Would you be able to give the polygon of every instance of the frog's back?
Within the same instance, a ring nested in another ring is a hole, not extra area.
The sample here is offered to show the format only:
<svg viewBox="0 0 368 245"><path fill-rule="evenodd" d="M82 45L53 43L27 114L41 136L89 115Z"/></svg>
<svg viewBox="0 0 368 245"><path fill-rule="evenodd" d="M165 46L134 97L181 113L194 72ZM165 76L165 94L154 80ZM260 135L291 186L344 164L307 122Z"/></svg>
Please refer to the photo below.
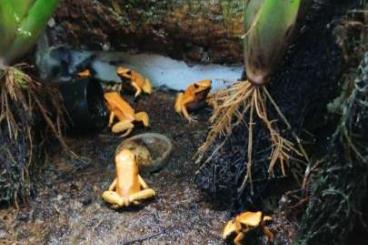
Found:
<svg viewBox="0 0 368 245"><path fill-rule="evenodd" d="M127 170L122 172L122 174L118 177L117 181L116 190L119 195L127 197L128 196L132 194L136 193L140 191L140 186L139 182L138 173L135 173L135 172L128 169Z"/></svg>
<svg viewBox="0 0 368 245"><path fill-rule="evenodd" d="M138 166L135 160L134 154L128 150L124 150L120 152L116 158L117 181L116 188L116 192L120 195L126 197L130 195L138 192L141 190L139 182L139 175Z"/></svg>
<svg viewBox="0 0 368 245"><path fill-rule="evenodd" d="M134 116L135 112L133 108L121 97L119 93L115 92L108 92L104 94L105 100L108 102L107 105L109 108L109 110L114 112L120 120L129 119L134 120Z"/></svg>

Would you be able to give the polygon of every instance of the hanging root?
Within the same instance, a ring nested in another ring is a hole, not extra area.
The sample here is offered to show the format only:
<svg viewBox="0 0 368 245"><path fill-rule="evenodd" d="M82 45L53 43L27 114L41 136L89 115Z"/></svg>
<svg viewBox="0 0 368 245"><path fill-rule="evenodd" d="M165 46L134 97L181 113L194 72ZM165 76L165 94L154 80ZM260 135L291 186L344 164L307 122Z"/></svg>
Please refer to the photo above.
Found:
<svg viewBox="0 0 368 245"><path fill-rule="evenodd" d="M35 137L39 137L43 141L44 136L50 135L56 137L66 152L72 154L63 138L62 129L65 123L64 119L66 115L61 102L62 98L56 88L39 83L22 71L28 68L24 64L11 67L0 66L0 140L1 144L0 149L0 205L13 203L16 208L19 202L28 202L31 192L31 185L30 172L32 165L35 161L36 153L40 152L38 147L35 147ZM43 122L44 126L39 125Z"/></svg>
<svg viewBox="0 0 368 245"><path fill-rule="evenodd" d="M200 162L205 154L219 137L225 137L224 142L231 133L233 128L240 124L243 120L245 113L249 113L248 132L248 147L247 152L248 156L247 169L247 173L239 190L241 192L245 187L248 182L252 183L251 169L252 169L253 142L254 116L255 113L269 132L272 149L270 156L269 173L271 175L276 164L280 164L282 174L286 176L286 166L292 153L300 155L299 151L295 149L294 144L280 135L276 126L268 117L266 105L267 99L271 100L272 104L279 115L286 124L289 129L290 127L285 117L277 106L264 86L256 86L247 81L241 81L229 88L216 93L209 98L210 105L213 106L213 114L210 120L211 126L205 142L198 150L197 155L197 162ZM206 161L210 161L213 156L220 148L216 148Z"/></svg>
<svg viewBox="0 0 368 245"><path fill-rule="evenodd" d="M240 82L235 84L231 87L217 92L209 97L209 103L213 108L213 114L210 119L211 126L205 142L198 150L197 155L197 162L200 162L203 158L204 154L208 151L210 147L215 141L218 137L223 136L227 136L231 134L233 127L241 123L243 118L244 113L249 110L250 106L249 102L249 98L252 93L252 88L250 83L246 82ZM210 156L207 161L211 160L212 156ZM233 121L235 117L236 121Z"/></svg>
<svg viewBox="0 0 368 245"><path fill-rule="evenodd" d="M5 121L9 134L11 140L16 140L19 133L26 129L27 132L31 132L32 128L33 118L35 111L40 112L42 117L46 123L48 129L50 129L53 135L58 139L64 150L68 150L68 147L63 138L62 133L62 129L65 122L64 120L65 112L60 102L62 97L56 96L58 92L49 87L45 87L40 83L36 81L22 71L21 69L26 67L24 64L12 67L6 67L0 70L0 124ZM51 118L50 112L47 109L46 103L50 103L55 111L55 119ZM48 95L46 102L44 96L40 93L45 90ZM17 107L26 113L20 116ZM33 142L29 135L29 142Z"/></svg>

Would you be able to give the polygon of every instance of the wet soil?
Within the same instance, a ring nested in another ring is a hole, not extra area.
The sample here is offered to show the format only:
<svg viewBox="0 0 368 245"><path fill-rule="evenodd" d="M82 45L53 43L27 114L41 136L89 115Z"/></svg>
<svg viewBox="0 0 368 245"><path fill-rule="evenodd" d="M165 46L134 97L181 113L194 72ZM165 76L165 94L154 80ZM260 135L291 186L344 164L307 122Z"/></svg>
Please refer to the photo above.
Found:
<svg viewBox="0 0 368 245"><path fill-rule="evenodd" d="M35 197L29 204L21 207L17 210L12 208L0 210L0 244L75 244L221 244L221 231L229 215L226 211L220 211L213 209L210 203L206 202L192 181L198 166L192 161L192 157L207 132L208 111L205 109L200 112L197 123L188 124L185 120L174 113L173 105L175 94L166 92L156 92L151 96L144 97L132 103L136 110L148 112L151 120L151 127L147 129L136 129L133 134L144 132L158 132L166 135L173 141L174 149L165 168L159 172L143 176L150 187L156 190L157 196L154 200L144 203L140 207L117 211L111 209L104 203L100 197L103 191L107 189L114 175L113 156L115 149L123 138L110 134L108 130L96 136L69 138L68 142L72 150L83 158L76 160L72 158L67 154L57 151L49 154L40 178L37 182Z"/></svg>

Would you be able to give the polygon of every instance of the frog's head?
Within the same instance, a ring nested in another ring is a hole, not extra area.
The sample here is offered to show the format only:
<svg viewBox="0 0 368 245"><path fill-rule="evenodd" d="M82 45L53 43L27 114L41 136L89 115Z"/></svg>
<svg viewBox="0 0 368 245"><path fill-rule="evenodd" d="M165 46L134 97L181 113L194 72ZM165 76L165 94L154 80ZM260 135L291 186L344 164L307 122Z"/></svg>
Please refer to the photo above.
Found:
<svg viewBox="0 0 368 245"><path fill-rule="evenodd" d="M202 93L200 92L206 91L210 89L212 84L212 80L202 80L194 84L195 91L196 95L198 93Z"/></svg>
<svg viewBox="0 0 368 245"><path fill-rule="evenodd" d="M129 79L133 79L132 78L133 71L131 69L124 67L120 66L118 67L117 67L116 71L117 75L123 78Z"/></svg>
<svg viewBox="0 0 368 245"><path fill-rule="evenodd" d="M137 165L136 161L135 160L135 156L133 152L127 149L122 149L115 157L115 161L116 167L118 170L121 166L132 165Z"/></svg>

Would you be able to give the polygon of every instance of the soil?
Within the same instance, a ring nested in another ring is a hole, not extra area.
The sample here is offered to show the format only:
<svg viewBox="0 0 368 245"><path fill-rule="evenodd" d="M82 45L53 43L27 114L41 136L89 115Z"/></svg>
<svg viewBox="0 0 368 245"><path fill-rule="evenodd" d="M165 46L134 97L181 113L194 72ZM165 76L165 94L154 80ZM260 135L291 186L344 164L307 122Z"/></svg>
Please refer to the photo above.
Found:
<svg viewBox="0 0 368 245"><path fill-rule="evenodd" d="M230 217L226 211L214 210L197 189L192 180L198 167L192 160L193 155L205 136L207 129L208 110L204 109L197 113L198 122L190 124L184 119L175 114L173 107L175 95L169 92L156 92L151 96L146 96L132 103L137 111L145 110L150 116L152 126L148 129L137 128L132 135L144 132L158 132L166 135L173 141L174 149L166 167L158 173L142 176L146 181L158 194L154 200L144 203L140 207L117 211L108 207L100 197L103 191L107 189L114 175L114 166L112 161L115 149L123 138L110 134L107 130L96 136L80 137L67 139L70 148L82 158L77 160L69 155L58 151L49 154L45 162L41 177L37 182L35 197L27 205L21 206L19 210L11 208L0 210L0 243L41 244L180 244L222 244L221 232L225 223Z"/></svg>

